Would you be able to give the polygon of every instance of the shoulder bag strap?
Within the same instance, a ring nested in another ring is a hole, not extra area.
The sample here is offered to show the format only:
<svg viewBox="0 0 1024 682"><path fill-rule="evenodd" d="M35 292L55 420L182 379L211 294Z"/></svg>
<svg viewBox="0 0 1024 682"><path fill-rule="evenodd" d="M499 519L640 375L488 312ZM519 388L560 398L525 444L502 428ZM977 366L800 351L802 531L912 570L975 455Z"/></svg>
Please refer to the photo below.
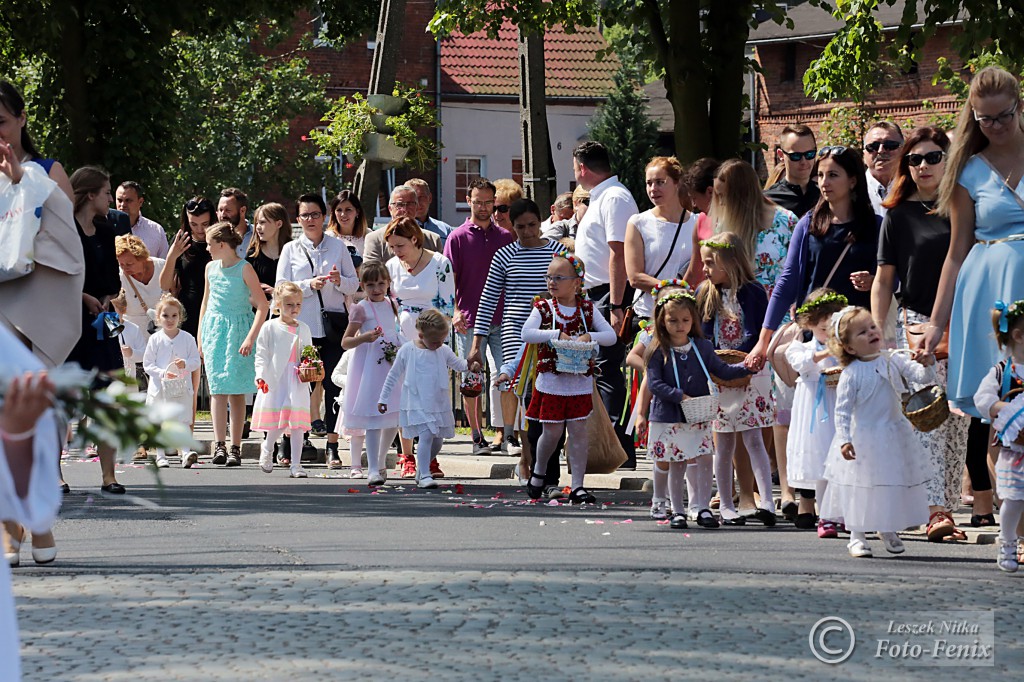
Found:
<svg viewBox="0 0 1024 682"><path fill-rule="evenodd" d="M303 252L307 259L311 267L311 272L314 278L316 277L315 267L308 251L300 243L299 247ZM323 300L321 290L316 290L316 292L321 310L321 314L324 315L326 311Z"/></svg>
<svg viewBox="0 0 1024 682"><path fill-rule="evenodd" d="M823 285L823 288L828 288L831 281L848 252L852 246L852 242L847 242L844 248L836 262L832 268Z"/></svg>
<svg viewBox="0 0 1024 682"><path fill-rule="evenodd" d="M1008 181L1008 177L1004 178L1001 174L989 160L979 153L977 156L999 177L1004 186L1008 189L1022 209L1024 209L1024 199L1017 193L1015 188L1010 185Z"/></svg>
<svg viewBox="0 0 1024 682"><path fill-rule="evenodd" d="M133 279L130 275L126 275L126 279L133 290L135 296L142 306L145 312L150 308L149 307L139 293Z"/></svg>

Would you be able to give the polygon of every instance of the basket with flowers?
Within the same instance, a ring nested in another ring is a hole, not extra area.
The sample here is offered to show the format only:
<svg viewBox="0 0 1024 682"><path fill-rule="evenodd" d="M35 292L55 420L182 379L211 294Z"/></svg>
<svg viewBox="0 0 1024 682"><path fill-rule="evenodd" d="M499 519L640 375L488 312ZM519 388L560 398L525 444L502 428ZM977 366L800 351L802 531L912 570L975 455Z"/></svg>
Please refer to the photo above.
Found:
<svg viewBox="0 0 1024 682"><path fill-rule="evenodd" d="M300 382L307 383L322 381L325 376L325 372L323 364L316 346L308 345L303 348L301 353L297 371Z"/></svg>

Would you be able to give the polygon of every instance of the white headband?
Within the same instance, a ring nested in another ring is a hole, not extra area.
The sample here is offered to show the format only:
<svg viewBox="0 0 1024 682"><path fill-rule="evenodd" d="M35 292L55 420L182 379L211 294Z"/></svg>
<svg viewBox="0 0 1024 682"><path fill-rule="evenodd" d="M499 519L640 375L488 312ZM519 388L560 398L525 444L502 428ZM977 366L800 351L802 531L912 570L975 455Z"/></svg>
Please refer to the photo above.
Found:
<svg viewBox="0 0 1024 682"><path fill-rule="evenodd" d="M833 328L833 332L838 341L839 338L839 326L843 317L850 313L858 310L858 306L847 306L832 315L831 322Z"/></svg>

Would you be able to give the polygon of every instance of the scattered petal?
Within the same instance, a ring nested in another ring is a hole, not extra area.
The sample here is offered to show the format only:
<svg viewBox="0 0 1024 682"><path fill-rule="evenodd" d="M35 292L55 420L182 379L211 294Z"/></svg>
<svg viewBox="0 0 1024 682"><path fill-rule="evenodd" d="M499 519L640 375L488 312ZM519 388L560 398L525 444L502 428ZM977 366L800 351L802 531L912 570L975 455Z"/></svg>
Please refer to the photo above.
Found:
<svg viewBox="0 0 1024 682"><path fill-rule="evenodd" d="M354 488L350 488L346 491L349 493L358 493L361 491L358 489Z"/></svg>
<svg viewBox="0 0 1024 682"><path fill-rule="evenodd" d="M667 520L660 520L656 521L657 525L669 525L670 521L666 519Z"/></svg>
<svg viewBox="0 0 1024 682"><path fill-rule="evenodd" d="M545 526L546 524L546 522L542 520L542 521L539 522L539 526Z"/></svg>
<svg viewBox="0 0 1024 682"><path fill-rule="evenodd" d="M609 536L612 534L609 532L605 532L601 534L604 536Z"/></svg>
<svg viewBox="0 0 1024 682"><path fill-rule="evenodd" d="M624 520L620 523L627 524L632 524L634 520L630 519L625 519L627 520Z"/></svg>
<svg viewBox="0 0 1024 682"><path fill-rule="evenodd" d="M547 506L561 506L558 500L550 500L547 504Z"/></svg>

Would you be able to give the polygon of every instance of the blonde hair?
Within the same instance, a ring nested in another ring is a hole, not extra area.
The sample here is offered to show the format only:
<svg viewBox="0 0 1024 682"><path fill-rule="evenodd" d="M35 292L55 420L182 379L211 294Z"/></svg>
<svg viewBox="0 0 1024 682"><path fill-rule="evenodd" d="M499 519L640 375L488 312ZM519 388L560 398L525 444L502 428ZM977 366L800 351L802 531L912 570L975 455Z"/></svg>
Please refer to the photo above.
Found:
<svg viewBox="0 0 1024 682"><path fill-rule="evenodd" d="M206 230L206 234L207 242L217 242L225 244L234 249L241 245L242 239L238 234L233 225L227 221L223 221L215 224Z"/></svg>
<svg viewBox="0 0 1024 682"><path fill-rule="evenodd" d="M495 189L495 196L502 195L507 196L510 204L524 196L524 191L521 185L510 179L498 179L493 182Z"/></svg>
<svg viewBox="0 0 1024 682"><path fill-rule="evenodd" d="M281 304L285 298L292 295L296 295L302 298L303 293L300 287L292 281L281 281L274 286L272 308L273 312L280 314L281 308Z"/></svg>
<svg viewBox="0 0 1024 682"><path fill-rule="evenodd" d="M654 156L645 167L645 176L647 171L653 168L663 170L677 185L677 195L681 203L684 197L688 197L688 188L683 181L684 169L679 160L674 156Z"/></svg>
<svg viewBox="0 0 1024 682"><path fill-rule="evenodd" d="M745 243L735 233L724 232L714 236L714 242L701 242L700 247L710 249L717 264L725 270L729 281L728 288L737 294L741 287L756 280L752 260L747 251ZM710 321L722 310L723 304L720 286L712 284L709 280L705 280L698 288L696 298L701 320Z"/></svg>
<svg viewBox="0 0 1024 682"><path fill-rule="evenodd" d="M749 163L738 159L731 159L721 164L714 177L724 185L722 193L715 191L712 198L710 213L715 225L715 232L732 232L739 236L746 246L751 258L756 251L757 235L769 227L765 220L766 208L775 206L772 202L764 196L757 173Z"/></svg>
<svg viewBox="0 0 1024 682"><path fill-rule="evenodd" d="M590 195L590 191L578 184L572 193L572 199L574 203L575 203L583 199L589 199Z"/></svg>
<svg viewBox="0 0 1024 682"><path fill-rule="evenodd" d="M419 315L416 321L415 326L418 331L425 335L447 336L450 329L449 320L441 311L433 308L422 311Z"/></svg>
<svg viewBox="0 0 1024 682"><path fill-rule="evenodd" d="M115 310L119 312L123 311L127 309L127 299L125 290L121 289L117 295L113 298L110 301Z"/></svg>
<svg viewBox="0 0 1024 682"><path fill-rule="evenodd" d="M872 320L870 313L867 309L858 306L843 314L839 321L838 325L831 325L828 342L828 348L832 355L837 358L840 364L845 367L858 358L845 348L849 340L849 328L853 321L863 315L867 315Z"/></svg>
<svg viewBox="0 0 1024 682"><path fill-rule="evenodd" d="M178 324L180 329L180 324L186 320L186 312L182 302L173 295L169 293L164 293L160 298L156 304L155 309L156 314L159 316L161 310L168 306L175 306L178 310L179 316L179 320ZM122 295L124 292L122 289Z"/></svg>
<svg viewBox="0 0 1024 682"><path fill-rule="evenodd" d="M144 242L136 236L131 234L120 235L115 238L115 255L118 256L128 253L137 258L145 260L150 258L150 253Z"/></svg>
<svg viewBox="0 0 1024 682"><path fill-rule="evenodd" d="M988 66L979 71L972 79L968 97L960 113L950 149L945 171L939 189L936 213L945 216L950 215L953 196L965 166L972 156L984 150L990 144L974 117L974 105L977 99L1001 95L1012 97L1017 104L1018 126L1024 131L1024 116L1020 110L1021 89L1020 84L1014 75L999 66Z"/></svg>

